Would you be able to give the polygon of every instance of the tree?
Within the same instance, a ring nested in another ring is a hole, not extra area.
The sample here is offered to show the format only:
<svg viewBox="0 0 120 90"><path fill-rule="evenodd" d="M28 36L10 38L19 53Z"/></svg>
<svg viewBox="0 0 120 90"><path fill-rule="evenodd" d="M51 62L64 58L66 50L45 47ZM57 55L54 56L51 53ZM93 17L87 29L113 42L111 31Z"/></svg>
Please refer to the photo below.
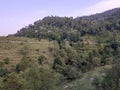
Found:
<svg viewBox="0 0 120 90"><path fill-rule="evenodd" d="M8 74L8 70L5 68L1 68L0 71L0 77L4 77Z"/></svg>
<svg viewBox="0 0 120 90"><path fill-rule="evenodd" d="M27 90L28 89L27 85L28 86L24 78L19 74L17 74L13 72L14 73L10 73L5 79L3 83L3 90Z"/></svg>
<svg viewBox="0 0 120 90"><path fill-rule="evenodd" d="M105 76L104 76L102 81L99 81L98 77L97 79L95 78L94 82L93 80L93 85L94 85L96 89L94 90L120 90L120 62L117 62L117 64L114 64L111 69L106 70L105 72ZM102 89L97 89L100 88Z"/></svg>
<svg viewBox="0 0 120 90"><path fill-rule="evenodd" d="M55 82L55 78L54 74L51 70L42 68L41 66L40 68L38 64L35 64L30 67L30 68L26 70L24 75L26 80L27 80L31 89L32 90L54 90L55 85L56 87Z"/></svg>
<svg viewBox="0 0 120 90"><path fill-rule="evenodd" d="M22 69L22 68L21 64L17 64L15 68L15 70L18 74Z"/></svg>
<svg viewBox="0 0 120 90"><path fill-rule="evenodd" d="M94 56L93 61L92 63L96 66L100 66L101 64L101 59L99 57L95 57Z"/></svg>
<svg viewBox="0 0 120 90"><path fill-rule="evenodd" d="M30 57L23 56L20 62L20 64L19 62L16 66L15 71L19 73L21 71L23 71L32 65L32 61L31 61Z"/></svg>
<svg viewBox="0 0 120 90"><path fill-rule="evenodd" d="M46 60L46 57L42 55L38 58L38 63L42 65L44 63L42 62Z"/></svg>
<svg viewBox="0 0 120 90"><path fill-rule="evenodd" d="M25 45L21 48L20 53L22 55L28 55L29 51L29 46Z"/></svg>
<svg viewBox="0 0 120 90"><path fill-rule="evenodd" d="M102 82L102 86L103 90L119 90L120 88L120 63L113 65L112 68L106 71L106 76L104 78Z"/></svg>
<svg viewBox="0 0 120 90"><path fill-rule="evenodd" d="M69 65L65 67L63 71L63 74L67 80L74 80L80 77L80 73L82 73L76 69L76 68Z"/></svg>

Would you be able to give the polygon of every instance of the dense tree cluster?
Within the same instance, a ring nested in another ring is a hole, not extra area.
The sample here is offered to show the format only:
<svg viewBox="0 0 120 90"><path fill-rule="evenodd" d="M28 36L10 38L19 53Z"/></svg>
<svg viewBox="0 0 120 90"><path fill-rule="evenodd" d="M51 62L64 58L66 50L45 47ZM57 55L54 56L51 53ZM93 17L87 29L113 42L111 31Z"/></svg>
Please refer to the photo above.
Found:
<svg viewBox="0 0 120 90"><path fill-rule="evenodd" d="M120 88L120 62L115 63L113 66L112 64L112 68L107 70L104 72L105 74L103 79L101 80L98 78L94 78L93 84L95 88L95 90L119 90Z"/></svg>
<svg viewBox="0 0 120 90"><path fill-rule="evenodd" d="M94 15L86 17L81 17L73 19L72 17L66 17L50 16L46 17L41 20L36 21L32 26L32 24L28 26L23 28L14 35L18 36L22 36L38 38L40 39L42 38L46 39L45 38L52 40L62 40L66 39L68 40L75 41L73 42L79 41L81 36L90 35L104 35L114 31L119 32L120 28L119 29L120 25L120 9L113 9L115 10L108 11L101 14ZM94 19L91 19L92 18Z"/></svg>

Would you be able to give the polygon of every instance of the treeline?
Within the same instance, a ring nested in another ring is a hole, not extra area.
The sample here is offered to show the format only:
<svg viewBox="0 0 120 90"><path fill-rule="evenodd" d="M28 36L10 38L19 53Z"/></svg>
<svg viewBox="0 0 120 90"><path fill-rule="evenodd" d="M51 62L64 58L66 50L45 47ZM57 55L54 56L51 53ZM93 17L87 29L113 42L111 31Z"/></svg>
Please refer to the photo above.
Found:
<svg viewBox="0 0 120 90"><path fill-rule="evenodd" d="M102 36L108 34L110 32L115 32L113 31L119 32L120 28L120 12L119 8L118 10L113 10L114 13L108 14L108 12L107 12L100 14L87 17L82 17L73 19L72 17L66 17L50 16L46 17L41 20L36 21L32 26L32 24L28 26L23 28L14 35L17 36L23 36L37 38L41 39L41 38L53 40L63 40L65 39L73 41L79 41L80 39L80 37L87 35L97 35ZM105 18L104 19L104 15L107 13L108 16ZM90 19L91 17L95 19Z"/></svg>

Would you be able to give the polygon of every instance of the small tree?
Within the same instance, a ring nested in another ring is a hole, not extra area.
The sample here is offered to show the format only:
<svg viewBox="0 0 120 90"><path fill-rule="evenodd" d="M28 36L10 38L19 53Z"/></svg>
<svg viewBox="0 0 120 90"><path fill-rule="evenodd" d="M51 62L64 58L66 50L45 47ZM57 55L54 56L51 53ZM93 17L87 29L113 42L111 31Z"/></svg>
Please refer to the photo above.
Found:
<svg viewBox="0 0 120 90"><path fill-rule="evenodd" d="M66 78L68 80L74 80L80 77L80 73L82 73L77 70L75 70L77 69L73 67L69 65L69 67L68 65L65 69L64 67L63 74Z"/></svg>
<svg viewBox="0 0 120 90"><path fill-rule="evenodd" d="M96 66L100 66L101 64L101 59L98 57L94 57L93 60L93 64Z"/></svg>
<svg viewBox="0 0 120 90"><path fill-rule="evenodd" d="M16 72L20 73L18 72L23 71L26 69L31 66L32 63L30 57L29 57L23 56L25 57L22 57L21 61L19 61L21 62L16 65L16 70L15 68Z"/></svg>
<svg viewBox="0 0 120 90"><path fill-rule="evenodd" d="M46 57L42 55L38 58L38 63L42 65L44 63L42 62L46 60Z"/></svg>
<svg viewBox="0 0 120 90"><path fill-rule="evenodd" d="M25 46L22 47L20 51L20 54L23 55L28 55L29 51L29 47L25 45Z"/></svg>
<svg viewBox="0 0 120 90"><path fill-rule="evenodd" d="M3 77L7 75L8 71L7 69L3 68L1 68L0 71L0 77Z"/></svg>
<svg viewBox="0 0 120 90"><path fill-rule="evenodd" d="M18 74L22 69L22 68L21 64L17 64L15 70Z"/></svg>

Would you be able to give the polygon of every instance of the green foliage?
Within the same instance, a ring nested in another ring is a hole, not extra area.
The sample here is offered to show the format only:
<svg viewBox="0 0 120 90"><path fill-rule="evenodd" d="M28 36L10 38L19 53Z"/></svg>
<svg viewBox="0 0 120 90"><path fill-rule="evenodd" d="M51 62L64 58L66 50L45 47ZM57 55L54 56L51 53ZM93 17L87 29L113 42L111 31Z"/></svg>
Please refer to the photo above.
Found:
<svg viewBox="0 0 120 90"><path fill-rule="evenodd" d="M22 69L22 68L21 64L17 64L15 68L15 70L18 74Z"/></svg>
<svg viewBox="0 0 120 90"><path fill-rule="evenodd" d="M64 49L60 49L60 51L56 57L54 58L53 69L54 69L58 72L62 74L67 80L73 80L79 78L81 73L79 73L80 71L75 67L76 65L75 66L76 59L75 61L76 55L75 51L71 51L71 49L68 49L66 52Z"/></svg>
<svg viewBox="0 0 120 90"><path fill-rule="evenodd" d="M111 65L109 64L113 63L113 58L111 57L105 59L106 64Z"/></svg>
<svg viewBox="0 0 120 90"><path fill-rule="evenodd" d="M71 66L67 66L63 71L63 74L67 80L74 80L78 78L80 78L81 73L78 69L77 71L76 68Z"/></svg>
<svg viewBox="0 0 120 90"><path fill-rule="evenodd" d="M13 72L14 73L9 74L5 79L3 82L3 85L2 90L24 90L28 89L27 84L24 78L19 74L17 74Z"/></svg>
<svg viewBox="0 0 120 90"><path fill-rule="evenodd" d="M112 12L112 14L108 14L108 12L107 12L100 14L90 16L86 17L79 17L74 19L71 17L65 17L51 16L46 17L41 20L34 22L34 24L27 27L23 28L14 35L19 36L21 36L32 37L40 39L44 38L44 39L46 38L50 40L62 40L66 39L75 42L79 41L81 36L89 35L93 35L106 36L110 33L109 32L119 31L120 21L119 16L120 16L119 12L119 8L117 12L116 10L114 11L113 9L113 13L111 10L110 13Z"/></svg>
<svg viewBox="0 0 120 90"><path fill-rule="evenodd" d="M107 89L112 90L119 90L120 88L120 80L119 82L120 78L120 63L116 63L118 64L113 65L112 69L111 69L106 72L106 75L103 81L102 85L104 89L105 90L109 90Z"/></svg>
<svg viewBox="0 0 120 90"><path fill-rule="evenodd" d="M30 85L31 90L54 90L56 85L55 84L55 78L54 73L50 70L38 67L38 65L36 64L34 65L30 68L25 71L25 77L28 82L29 82L29 87Z"/></svg>
<svg viewBox="0 0 120 90"><path fill-rule="evenodd" d="M30 57L23 56L23 57L20 62L20 63L17 64L15 70L15 71L19 73L21 71L23 71L32 65L32 61L31 61Z"/></svg>
<svg viewBox="0 0 120 90"><path fill-rule="evenodd" d="M5 68L0 68L0 77L3 77L7 75L8 74L8 70Z"/></svg>
<svg viewBox="0 0 120 90"><path fill-rule="evenodd" d="M58 33L53 32L49 32L48 34L48 38L52 40L60 40L60 34Z"/></svg>
<svg viewBox="0 0 120 90"><path fill-rule="evenodd" d="M28 55L29 51L29 47L25 45L25 46L21 48L20 53L22 55Z"/></svg>
<svg viewBox="0 0 120 90"><path fill-rule="evenodd" d="M94 77L94 79L92 83L93 87L94 85L95 90L101 90L100 80L96 77Z"/></svg>
<svg viewBox="0 0 120 90"><path fill-rule="evenodd" d="M38 63L42 65L43 63L46 59L46 57L42 55L38 58Z"/></svg>
<svg viewBox="0 0 120 90"><path fill-rule="evenodd" d="M94 57L93 60L93 64L96 66L100 66L101 64L101 59L97 57Z"/></svg>
<svg viewBox="0 0 120 90"><path fill-rule="evenodd" d="M94 79L93 84L94 85L96 89L94 90L119 90L120 88L120 80L119 82L120 78L120 64L118 61L118 63L113 65L112 68L105 71L105 76L104 76L102 81L101 81L97 78Z"/></svg>
<svg viewBox="0 0 120 90"><path fill-rule="evenodd" d="M10 47L7 43L7 48L4 44L0 44L3 49L0 48L0 51L5 50L14 51L16 54L11 58L6 58L1 62L0 60L0 75L2 78L0 82L0 88L3 90L58 90L57 86L65 84L67 80L71 81L75 80L79 82L75 87L71 85L66 85L64 89L59 89L62 90L93 90L91 84L92 80L96 90L118 90L119 86L119 70L119 66L114 62L119 61L120 55L120 29L119 31L120 23L120 12L112 10L114 11L102 13L104 14L98 14L86 17L80 17L74 19L71 17L60 17L56 16L46 17L41 20L35 22L35 23L23 28L14 35L19 36L23 36L31 38L35 38L36 39L29 42L29 39L22 38L24 41L15 40L14 44L10 42L13 45ZM91 70L94 70L94 68L110 64L108 65L115 64L112 68L106 71L103 77L103 81L93 76L89 76L93 73L89 75L81 79L80 79L82 75ZM10 65L12 62L9 65L9 60L15 59L16 61L19 57L23 56L20 62L16 65L15 70L18 73L13 73ZM44 45L38 44L42 43L43 39L47 39ZM4 53L9 56L10 55L6 51L2 53ZM47 58L49 60L47 64L45 62ZM4 67L8 67L9 73ZM8 42L10 37L6 37ZM19 49L20 54L16 53ZM62 76L62 80L59 77L59 75ZM21 46L14 50L18 46L17 45ZM45 48L41 47L47 45ZM10 48L13 46L13 50ZM38 42L36 44L35 40ZM44 52L43 48L46 50ZM61 80L62 82L58 82ZM45 55L41 54L44 53ZM32 46L34 47L29 47ZM27 56L32 56L30 57Z"/></svg>

